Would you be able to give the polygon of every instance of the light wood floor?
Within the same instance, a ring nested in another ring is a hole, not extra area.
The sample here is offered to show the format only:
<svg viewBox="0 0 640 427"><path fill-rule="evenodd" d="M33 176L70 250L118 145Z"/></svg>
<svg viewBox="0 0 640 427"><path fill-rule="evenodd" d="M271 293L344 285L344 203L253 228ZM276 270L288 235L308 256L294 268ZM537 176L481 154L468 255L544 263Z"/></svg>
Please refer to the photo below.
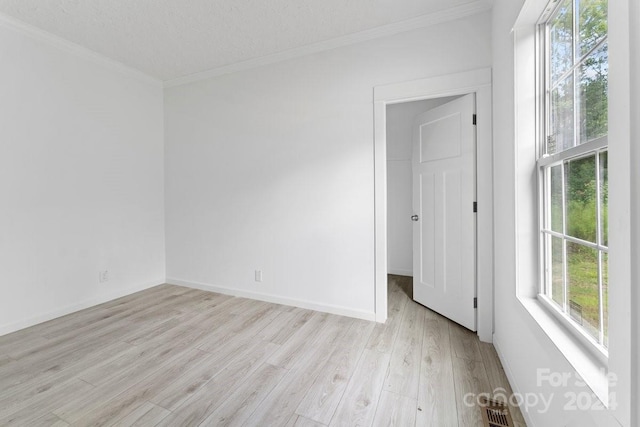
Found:
<svg viewBox="0 0 640 427"><path fill-rule="evenodd" d="M97 425L185 426L198 425L297 426L480 426L480 410L465 406L463 396L468 393L490 392L499 387L511 390L492 345L480 343L475 335L410 300L410 278L389 276L389 319L385 325L169 285L164 285L82 311L5 336L0 337L0 425L38 426ZM520 412L515 409L515 421L524 426Z"/></svg>

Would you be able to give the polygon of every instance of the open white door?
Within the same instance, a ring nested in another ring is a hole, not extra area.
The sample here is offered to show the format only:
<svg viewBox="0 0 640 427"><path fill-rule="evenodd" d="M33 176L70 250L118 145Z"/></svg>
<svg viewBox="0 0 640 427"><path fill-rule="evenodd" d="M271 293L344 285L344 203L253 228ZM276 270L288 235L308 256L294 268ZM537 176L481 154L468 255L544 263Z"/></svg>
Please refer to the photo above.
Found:
<svg viewBox="0 0 640 427"><path fill-rule="evenodd" d="M431 110L417 117L414 127L413 146L413 193L414 225L413 230L414 262L413 293L415 301L439 313L471 330L476 331L475 238L476 234L475 201L475 128L474 124L475 98L470 94Z"/></svg>

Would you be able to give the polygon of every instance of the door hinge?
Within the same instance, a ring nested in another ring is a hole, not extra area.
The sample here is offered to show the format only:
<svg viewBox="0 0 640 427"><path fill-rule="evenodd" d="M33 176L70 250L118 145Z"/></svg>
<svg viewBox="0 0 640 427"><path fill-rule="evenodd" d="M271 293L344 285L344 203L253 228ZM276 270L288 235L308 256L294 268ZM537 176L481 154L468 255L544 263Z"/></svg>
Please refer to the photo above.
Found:
<svg viewBox="0 0 640 427"><path fill-rule="evenodd" d="M477 115L475 114L473 114L472 119L472 124L475 125L477 124Z"/></svg>
<svg viewBox="0 0 640 427"><path fill-rule="evenodd" d="M476 213L477 213L477 202L473 202L473 212Z"/></svg>
<svg viewBox="0 0 640 427"><path fill-rule="evenodd" d="M476 308L477 308L477 297L474 297L473 302L473 307Z"/></svg>

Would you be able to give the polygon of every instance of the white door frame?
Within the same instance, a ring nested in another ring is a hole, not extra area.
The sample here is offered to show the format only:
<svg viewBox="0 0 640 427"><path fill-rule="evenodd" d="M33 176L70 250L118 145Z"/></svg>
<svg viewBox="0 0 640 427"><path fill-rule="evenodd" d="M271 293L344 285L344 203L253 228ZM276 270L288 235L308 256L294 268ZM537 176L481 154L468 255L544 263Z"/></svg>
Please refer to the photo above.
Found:
<svg viewBox="0 0 640 427"><path fill-rule="evenodd" d="M485 68L471 71L374 87L374 187L375 211L374 226L375 266L375 316L377 322L384 322L387 317L387 229L386 106L391 104L475 93L477 121L476 133L477 191L478 212L477 216L476 277L478 302L477 315L478 336L482 341L492 342L493 329L493 169L491 68Z"/></svg>

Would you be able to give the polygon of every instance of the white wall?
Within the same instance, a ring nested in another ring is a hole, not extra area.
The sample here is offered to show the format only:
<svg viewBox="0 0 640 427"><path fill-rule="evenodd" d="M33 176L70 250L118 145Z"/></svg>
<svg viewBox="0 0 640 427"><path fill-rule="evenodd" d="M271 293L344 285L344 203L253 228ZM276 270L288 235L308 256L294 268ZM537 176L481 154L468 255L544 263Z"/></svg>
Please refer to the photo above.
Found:
<svg viewBox="0 0 640 427"><path fill-rule="evenodd" d="M94 59L58 47L1 23L0 29L0 162L0 334L5 333L154 284L162 283L164 278L163 149L163 95L161 87L109 68ZM107 283L98 283L99 270L108 270L110 279Z"/></svg>
<svg viewBox="0 0 640 427"><path fill-rule="evenodd" d="M631 238L633 243L631 254L631 260L640 260L640 168L637 167L640 163L640 99L637 95L640 91L640 55L630 55L630 74L631 84L629 94L631 103L630 114L631 131L630 140L631 149L630 164L637 166L631 168L632 175L631 184L631 199L633 203L630 216L632 220L631 229L633 234ZM632 289L631 305L635 308L632 312L635 322L631 335L636 337L630 359L636 362L632 364L633 385L630 401L632 409L631 418L640 425L640 363L636 363L640 358L640 310L636 309L640 306L640 286L636 286L640 281L640 263L636 262L632 264L634 268L631 275L631 283L637 284ZM630 41L630 52L638 52L640 48L640 2L629 1L629 27L631 32Z"/></svg>
<svg viewBox="0 0 640 427"><path fill-rule="evenodd" d="M306 305L313 301L314 307L373 319L374 306L373 137L373 86L485 67L490 64L490 14L481 15L220 77L165 90L167 267L168 281L197 285L224 287L238 293ZM264 282L254 282L255 269L263 270Z"/></svg>
<svg viewBox="0 0 640 427"><path fill-rule="evenodd" d="M413 261L412 222L410 218L413 213L412 202L412 148L413 126L416 116L451 100L456 97L434 99L394 104L387 106L387 121L386 125L387 135L387 221L388 269L389 273L409 276L413 276Z"/></svg>
<svg viewBox="0 0 640 427"><path fill-rule="evenodd" d="M511 29L524 1L495 0L493 16L494 127L495 276L495 330L494 341L515 391L524 395L551 397L551 406L545 411L541 405L533 407L526 417L533 426L636 426L638 421L630 420L629 364L620 363L620 359L628 359L630 353L625 347L637 347L637 328L634 335L620 339L629 329L629 319L624 320L630 300L625 303L619 294L611 299L611 349L610 368L619 378L619 385L616 389L618 409L599 409L572 410L566 408L571 395L581 395L593 404L596 400L587 388L576 383L576 371L523 306L515 294L524 284L518 282L516 254L516 213L515 170L514 91L514 51ZM613 197L610 193L610 210L611 234L620 237L620 228L629 227L629 210L613 209ZM618 88L610 96L610 110L616 111L628 101L618 97L621 72L624 78L624 68L615 69L612 61L610 83ZM548 382L538 383L537 369L546 369L550 372L572 375L566 386L553 387ZM610 42L611 58L618 66L625 53L617 43L623 36L616 35ZM609 3L612 22L619 22L627 14L621 13L627 0ZM617 158L629 158L628 143L626 148L610 137L611 150ZM610 122L610 136L614 129L618 133L620 121L616 118ZM610 277L626 275L621 269L614 273L612 265ZM616 215L628 221L615 224L611 218ZM628 182L618 182L620 188L630 188ZM612 250L621 255L623 251L614 248L612 236ZM614 330L614 322L620 327L621 334ZM637 359L632 359L631 364L637 366ZM621 288L627 287L628 283L622 283ZM614 177L609 176L613 187ZM637 215L634 220L636 225L639 220Z"/></svg>

